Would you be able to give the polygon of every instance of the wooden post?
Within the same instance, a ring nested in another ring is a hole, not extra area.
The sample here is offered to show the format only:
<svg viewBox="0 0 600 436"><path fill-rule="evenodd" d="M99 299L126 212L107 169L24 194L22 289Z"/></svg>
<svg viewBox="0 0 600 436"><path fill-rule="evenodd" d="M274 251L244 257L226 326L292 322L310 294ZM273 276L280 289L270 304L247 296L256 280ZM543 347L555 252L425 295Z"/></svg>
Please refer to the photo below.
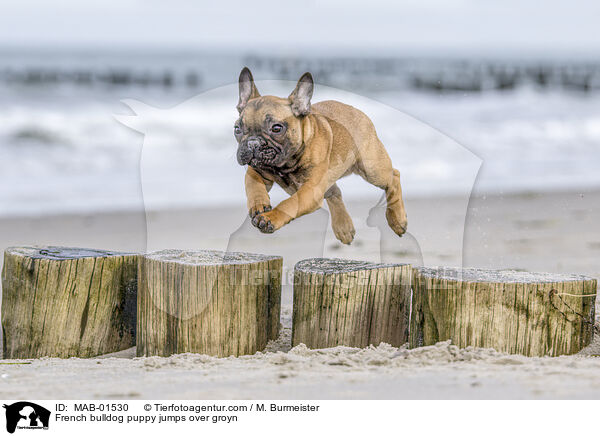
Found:
<svg viewBox="0 0 600 436"><path fill-rule="evenodd" d="M410 347L429 345L450 339L452 343L460 347L472 346L490 348L509 353L530 356L554 356L576 353L592 341L597 281L586 276L472 269L442 268L415 268L413 275L413 297L410 336Z"/></svg>
<svg viewBox="0 0 600 436"><path fill-rule="evenodd" d="M341 345L356 347L365 347L371 344L378 345L382 342L397 346L407 343L409 323L411 270L410 265L396 264L381 264L339 259L307 259L296 264L294 278L292 346L303 343L310 348L326 348Z"/></svg>
<svg viewBox="0 0 600 436"><path fill-rule="evenodd" d="M189 352L206 354L221 357L251 354L264 349L269 339L276 339L279 331L282 267L282 257L255 254L209 251L194 251L164 250L142 256L139 265L139 281L137 355L142 356L158 355L167 356L172 354Z"/></svg>
<svg viewBox="0 0 600 436"><path fill-rule="evenodd" d="M121 350L135 346L135 332L137 269L137 255L97 250L49 246L51 247L13 247L5 250L2 277L2 298L3 358L74 357L89 357Z"/></svg>

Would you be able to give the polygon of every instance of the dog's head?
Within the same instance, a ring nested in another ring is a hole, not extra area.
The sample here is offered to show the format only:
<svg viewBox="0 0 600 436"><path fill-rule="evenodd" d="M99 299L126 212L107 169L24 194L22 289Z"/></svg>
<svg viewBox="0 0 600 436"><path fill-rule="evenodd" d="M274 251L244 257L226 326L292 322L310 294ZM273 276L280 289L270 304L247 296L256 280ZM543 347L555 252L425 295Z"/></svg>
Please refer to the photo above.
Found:
<svg viewBox="0 0 600 436"><path fill-rule="evenodd" d="M312 96L314 84L310 73L306 73L300 78L294 91L286 98L271 96L261 96L256 88L251 72L247 67L240 72L239 83L239 101L237 107L240 115L234 126L234 134L238 144L237 158L240 165L248 164L252 167L260 169L272 169L281 167L288 163L300 154L305 141L304 122L306 117L310 112L310 100Z"/></svg>

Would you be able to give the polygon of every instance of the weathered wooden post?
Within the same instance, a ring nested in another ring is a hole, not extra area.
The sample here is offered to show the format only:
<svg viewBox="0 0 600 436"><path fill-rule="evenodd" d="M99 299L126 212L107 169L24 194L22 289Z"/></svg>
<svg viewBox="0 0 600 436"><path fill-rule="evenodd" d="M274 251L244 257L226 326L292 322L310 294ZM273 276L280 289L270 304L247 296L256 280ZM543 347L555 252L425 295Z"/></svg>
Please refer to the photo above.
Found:
<svg viewBox="0 0 600 436"><path fill-rule="evenodd" d="M125 349L135 345L136 290L137 280L137 255L98 250L49 246L45 247L16 247L5 249L2 276L2 323L4 338L3 346L4 358L71 357L89 357Z"/></svg>
<svg viewBox="0 0 600 436"><path fill-rule="evenodd" d="M408 341L408 334L410 303L411 266L403 264L380 264L340 259L307 259L295 264L294 280L292 346L303 343L310 348L324 348L342 345L354 347L365 347L371 344L375 345L384 342L398 347Z"/></svg>
<svg viewBox="0 0 600 436"><path fill-rule="evenodd" d="M442 268L419 268L413 270L413 297L409 346L414 347L433 344L449 339L459 347L471 346L493 348L499 351L530 356L554 356L576 353L591 342L593 334L597 280L585 276L474 269Z"/></svg>
<svg viewBox="0 0 600 436"><path fill-rule="evenodd" d="M139 277L137 356L163 355L189 352L206 354L221 357L252 354L265 348L269 339L277 339L279 330L281 297L282 257L256 254L210 251L194 251L165 250L140 256Z"/></svg>

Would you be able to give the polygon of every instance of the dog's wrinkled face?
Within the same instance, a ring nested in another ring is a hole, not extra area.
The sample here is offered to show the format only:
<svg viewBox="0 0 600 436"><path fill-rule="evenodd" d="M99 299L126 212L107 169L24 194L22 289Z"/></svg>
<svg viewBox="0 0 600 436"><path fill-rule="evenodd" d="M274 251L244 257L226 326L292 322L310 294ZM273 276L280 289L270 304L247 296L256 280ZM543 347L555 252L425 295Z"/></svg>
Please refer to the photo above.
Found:
<svg viewBox="0 0 600 436"><path fill-rule="evenodd" d="M289 101L275 97L258 97L249 102L234 125L234 134L239 145L237 156L239 165L248 164L253 167L266 169L281 167L296 147L302 143L302 134L301 121L294 117L290 108Z"/></svg>
<svg viewBox="0 0 600 436"><path fill-rule="evenodd" d="M288 98L282 98L271 96L260 96L255 86L250 71L245 67L240 76L240 99L237 107L240 115L234 126L234 135L238 143L237 159L240 165L249 165L255 169L275 170L293 163L304 143L303 130L303 120L310 110L310 98L312 94L312 77L304 75L296 88Z"/></svg>

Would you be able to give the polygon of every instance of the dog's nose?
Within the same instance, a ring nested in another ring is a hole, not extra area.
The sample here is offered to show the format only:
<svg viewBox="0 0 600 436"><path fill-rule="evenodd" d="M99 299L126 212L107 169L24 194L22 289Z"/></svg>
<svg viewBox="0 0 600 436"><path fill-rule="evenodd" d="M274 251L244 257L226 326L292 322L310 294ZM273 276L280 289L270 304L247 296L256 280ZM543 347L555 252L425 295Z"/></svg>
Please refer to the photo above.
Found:
<svg viewBox="0 0 600 436"><path fill-rule="evenodd" d="M247 148L253 151L259 148L262 144L262 142L260 138L256 137L250 137L247 141Z"/></svg>
<svg viewBox="0 0 600 436"><path fill-rule="evenodd" d="M247 142L247 147L252 150L253 150L259 147L260 145L260 141L257 139L249 139Z"/></svg>

